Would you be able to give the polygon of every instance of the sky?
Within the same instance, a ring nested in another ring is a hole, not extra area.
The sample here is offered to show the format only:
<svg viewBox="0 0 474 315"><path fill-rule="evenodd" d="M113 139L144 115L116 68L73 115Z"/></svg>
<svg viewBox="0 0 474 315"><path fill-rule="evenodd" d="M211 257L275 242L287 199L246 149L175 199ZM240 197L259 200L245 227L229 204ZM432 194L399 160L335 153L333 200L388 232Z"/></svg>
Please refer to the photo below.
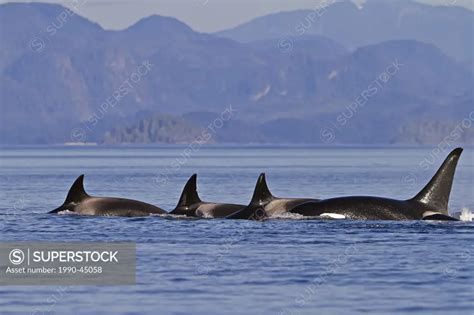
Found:
<svg viewBox="0 0 474 315"><path fill-rule="evenodd" d="M176 17L190 26L195 30L202 32L213 32L233 27L246 22L256 17L276 12L303 9L313 9L317 7L319 2L325 0L42 0L22 1L17 0L11 1L0 0L0 3L13 2L52 2L69 6L77 2L77 13L99 24L106 29L123 29L133 24L141 18L154 14ZM434 5L452 5L463 6L474 11L474 0L418 0L416 1ZM353 0L360 5L365 0Z"/></svg>

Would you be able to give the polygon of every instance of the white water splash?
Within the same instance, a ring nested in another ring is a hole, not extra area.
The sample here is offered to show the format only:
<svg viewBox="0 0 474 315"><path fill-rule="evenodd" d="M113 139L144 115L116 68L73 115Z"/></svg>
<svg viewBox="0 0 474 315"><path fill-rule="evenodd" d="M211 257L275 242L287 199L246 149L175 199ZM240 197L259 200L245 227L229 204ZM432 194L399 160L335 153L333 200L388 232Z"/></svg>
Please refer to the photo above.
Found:
<svg viewBox="0 0 474 315"><path fill-rule="evenodd" d="M167 213L163 214L151 213L150 216L155 217L160 217L165 219L169 219L188 220L195 220L200 218L192 217L191 217L184 215L171 214Z"/></svg>
<svg viewBox="0 0 474 315"><path fill-rule="evenodd" d="M79 215L79 214L73 211L68 210L65 210L57 212L58 215Z"/></svg>
<svg viewBox="0 0 474 315"><path fill-rule="evenodd" d="M309 217L306 217L300 214L287 212L283 212L281 213L275 214L269 217L272 219L286 219L299 220L306 219Z"/></svg>
<svg viewBox="0 0 474 315"><path fill-rule="evenodd" d="M206 212L203 213L198 213L199 217L206 219L212 219L215 217L210 214Z"/></svg>
<svg viewBox="0 0 474 315"><path fill-rule="evenodd" d="M343 215L334 213L324 213L320 215L321 218L328 219L334 219L338 220L342 219L346 219L347 218Z"/></svg>
<svg viewBox="0 0 474 315"><path fill-rule="evenodd" d="M473 221L473 219L474 215L472 211L466 208L463 208L461 213L460 218L461 221L465 221L469 222Z"/></svg>

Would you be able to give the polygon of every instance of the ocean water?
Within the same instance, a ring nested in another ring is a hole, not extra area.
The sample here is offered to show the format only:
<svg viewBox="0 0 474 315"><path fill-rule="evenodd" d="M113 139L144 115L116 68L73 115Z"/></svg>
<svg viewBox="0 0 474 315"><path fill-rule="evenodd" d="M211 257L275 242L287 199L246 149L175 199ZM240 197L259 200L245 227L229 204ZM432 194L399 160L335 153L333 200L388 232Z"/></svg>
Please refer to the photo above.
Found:
<svg viewBox="0 0 474 315"><path fill-rule="evenodd" d="M449 152L438 152L432 148L410 148L210 146L193 151L184 146L130 147L4 147L0 154L0 241L131 241L137 243L137 285L131 286L0 286L0 313L43 314L400 314L474 314L474 222L444 222L330 221L279 219L258 222L210 219L186 220L154 216L142 218L90 217L71 215L49 215L45 213L62 204L72 183L78 175L85 174L85 188L90 195L127 197L152 203L169 210L175 206L185 182L191 174L198 173L198 189L204 201L248 203L259 173L266 172L269 186L274 195L282 197L330 197L346 195L374 195L404 199L414 196L431 177ZM474 208L474 149L465 149L459 163L450 202L451 212L464 212L467 219Z"/></svg>

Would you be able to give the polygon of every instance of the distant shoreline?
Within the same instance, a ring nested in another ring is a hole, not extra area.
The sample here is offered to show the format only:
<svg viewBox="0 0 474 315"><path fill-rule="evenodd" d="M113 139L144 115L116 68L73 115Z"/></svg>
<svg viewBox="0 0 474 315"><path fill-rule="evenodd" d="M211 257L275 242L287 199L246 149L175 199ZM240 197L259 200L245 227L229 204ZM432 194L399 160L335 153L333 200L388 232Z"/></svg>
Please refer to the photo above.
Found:
<svg viewBox="0 0 474 315"><path fill-rule="evenodd" d="M225 148L308 148L339 149L351 148L386 149L425 149L434 148L438 146L438 144L429 145L429 144L418 145L404 144L336 144L296 143L249 143L245 144L239 143L212 143L210 144L203 144L200 149ZM0 144L0 150L12 148L26 148L69 148L73 149L78 148L98 148L102 149L113 148L186 148L190 146L190 144L172 144L164 143L142 144L108 144L88 143L84 144L76 143L66 143L64 144ZM470 144L462 144L456 143L451 147L461 146L467 149L474 148L474 145Z"/></svg>

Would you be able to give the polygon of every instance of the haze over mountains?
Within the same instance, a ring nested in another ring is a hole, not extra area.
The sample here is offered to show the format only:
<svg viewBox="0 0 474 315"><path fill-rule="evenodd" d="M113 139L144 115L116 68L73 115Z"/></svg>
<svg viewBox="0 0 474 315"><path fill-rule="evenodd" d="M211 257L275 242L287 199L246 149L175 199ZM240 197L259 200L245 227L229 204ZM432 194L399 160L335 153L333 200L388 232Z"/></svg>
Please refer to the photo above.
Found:
<svg viewBox="0 0 474 315"><path fill-rule="evenodd" d="M322 5L315 5L315 10L304 10L272 14L255 19L245 24L232 29L219 32L220 36L230 38L240 42L249 42L272 38L281 39L304 35L323 35L333 39L351 49L390 40L411 39L435 45L448 55L461 61L472 61L474 50L472 39L473 33L473 11L454 6L430 6L407 0L384 1L376 0L368 0L360 10L353 2L345 1L326 0Z"/></svg>
<svg viewBox="0 0 474 315"><path fill-rule="evenodd" d="M393 143L438 143L457 129L456 142L474 143L474 128L459 125L474 110L473 38L474 12L456 7L431 7L408 1L384 2L368 1L361 10L349 2L337 3L318 11L284 12L259 18L234 29L212 34L198 33L172 17L151 16L122 31L106 31L97 24L76 15L65 15L66 9L58 5L17 3L0 5L0 92L1 112L0 143L60 143L74 141L92 141L110 143L177 143L192 142L204 132L211 132L211 142ZM233 113L220 124L219 120L230 105Z"/></svg>

